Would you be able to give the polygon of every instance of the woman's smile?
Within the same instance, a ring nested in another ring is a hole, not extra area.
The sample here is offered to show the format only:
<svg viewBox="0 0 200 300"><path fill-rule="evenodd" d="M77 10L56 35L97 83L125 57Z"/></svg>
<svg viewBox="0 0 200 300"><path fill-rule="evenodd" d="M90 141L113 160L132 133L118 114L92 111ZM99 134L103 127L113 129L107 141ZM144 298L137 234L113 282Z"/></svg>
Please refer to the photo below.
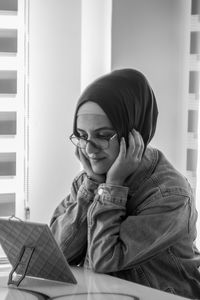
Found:
<svg viewBox="0 0 200 300"><path fill-rule="evenodd" d="M95 157L93 158L89 158L90 162L92 163L96 163L101 162L105 159L107 159L105 157L99 158Z"/></svg>
<svg viewBox="0 0 200 300"><path fill-rule="evenodd" d="M101 166L105 166L106 164L106 157L89 157L89 161L90 161L92 167L95 166L97 167L101 165Z"/></svg>

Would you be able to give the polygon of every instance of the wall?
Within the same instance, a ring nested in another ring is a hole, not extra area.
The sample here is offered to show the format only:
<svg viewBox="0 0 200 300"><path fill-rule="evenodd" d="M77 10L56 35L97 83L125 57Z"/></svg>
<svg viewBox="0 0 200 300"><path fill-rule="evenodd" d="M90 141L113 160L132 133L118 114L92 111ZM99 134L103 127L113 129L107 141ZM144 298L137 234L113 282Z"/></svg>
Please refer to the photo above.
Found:
<svg viewBox="0 0 200 300"><path fill-rule="evenodd" d="M30 84L29 93L29 161L28 200L31 208L30 213L30 220L48 222L56 206L69 192L72 180L80 169L80 165L74 154L75 147L67 140L72 131L72 121L75 105L82 89L90 82L101 75L110 71L111 31L111 0L41 0L31 0L30 5L30 34L29 53L30 69L29 80Z"/></svg>
<svg viewBox="0 0 200 300"><path fill-rule="evenodd" d="M157 132L151 144L163 150L170 160L181 172L186 173L186 156L187 110L188 75L189 33L190 11L191 2L186 0L113 0L112 46L112 69L127 67L135 68L143 72L149 80L155 92L158 101L159 113Z"/></svg>
<svg viewBox="0 0 200 300"><path fill-rule="evenodd" d="M29 115L29 187L28 198L31 209L30 214L31 220L48 222L57 204L69 191L71 181L79 168L79 164L74 156L74 148L68 140L68 136L72 133L72 118L77 98L80 92L80 62L81 40L81 1L61 0L57 1L53 0L34 0L30 2L30 19L29 32L30 36L29 49Z"/></svg>
<svg viewBox="0 0 200 300"><path fill-rule="evenodd" d="M81 90L82 90L95 79L100 76L104 74L109 72L111 68L111 22L112 0L82 0L81 32Z"/></svg>

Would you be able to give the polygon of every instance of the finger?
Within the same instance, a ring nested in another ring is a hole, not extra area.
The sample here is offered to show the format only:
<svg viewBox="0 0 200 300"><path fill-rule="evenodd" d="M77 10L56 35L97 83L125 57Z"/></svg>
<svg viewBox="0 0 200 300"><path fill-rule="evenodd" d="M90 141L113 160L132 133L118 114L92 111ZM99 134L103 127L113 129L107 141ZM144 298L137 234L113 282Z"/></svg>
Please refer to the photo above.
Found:
<svg viewBox="0 0 200 300"><path fill-rule="evenodd" d="M134 153L135 153L135 151L136 145L134 136L130 131L129 133L129 145L128 150L131 155Z"/></svg>
<svg viewBox="0 0 200 300"><path fill-rule="evenodd" d="M122 159L126 157L126 151L127 153L126 148L126 143L124 137L122 137L120 142L120 146L119 155L118 154L119 159Z"/></svg>
<svg viewBox="0 0 200 300"><path fill-rule="evenodd" d="M135 154L138 159L141 159L143 152L144 148L144 144L143 139L140 133L134 129L133 132L133 134L135 142Z"/></svg>
<svg viewBox="0 0 200 300"><path fill-rule="evenodd" d="M76 151L75 155L76 154L82 164L84 163L84 158L83 153L81 149L77 147Z"/></svg>
<svg viewBox="0 0 200 300"><path fill-rule="evenodd" d="M77 147L78 148L77 152L78 158L82 165L85 170L87 167L87 159L84 154L82 150L81 149Z"/></svg>
<svg viewBox="0 0 200 300"><path fill-rule="evenodd" d="M139 133L140 141L140 146L141 144L138 154L138 158L140 158L141 159L143 155L145 146L144 147L144 142L142 137Z"/></svg>
<svg viewBox="0 0 200 300"><path fill-rule="evenodd" d="M77 147L76 146L75 152L75 156L80 160L79 148Z"/></svg>
<svg viewBox="0 0 200 300"><path fill-rule="evenodd" d="M79 153L79 156L82 163L85 163L86 159L86 158L82 150L80 148L78 149Z"/></svg>

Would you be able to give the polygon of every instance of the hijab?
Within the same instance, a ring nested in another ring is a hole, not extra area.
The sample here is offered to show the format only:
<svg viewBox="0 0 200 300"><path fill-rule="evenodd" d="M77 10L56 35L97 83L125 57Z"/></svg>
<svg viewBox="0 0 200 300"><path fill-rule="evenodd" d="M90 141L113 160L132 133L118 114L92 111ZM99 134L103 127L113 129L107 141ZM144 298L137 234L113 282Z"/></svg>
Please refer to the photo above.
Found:
<svg viewBox="0 0 200 300"><path fill-rule="evenodd" d="M133 128L140 132L144 142L145 148L154 135L156 127L158 111L155 95L146 78L141 72L133 69L122 69L120 70L115 70L97 79L93 82L84 90L79 99L75 110L74 121L74 127L73 131L75 135L77 135L76 124L78 110L85 102L92 101L99 105L108 117L117 133L120 142L121 137L125 137L126 142L128 146L128 134Z"/></svg>

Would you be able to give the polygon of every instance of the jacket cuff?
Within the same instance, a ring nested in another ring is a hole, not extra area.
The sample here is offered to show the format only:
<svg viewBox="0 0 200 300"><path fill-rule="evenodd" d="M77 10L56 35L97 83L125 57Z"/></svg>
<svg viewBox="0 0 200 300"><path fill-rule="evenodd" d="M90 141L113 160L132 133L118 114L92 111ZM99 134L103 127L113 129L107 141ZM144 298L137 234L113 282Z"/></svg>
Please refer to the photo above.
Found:
<svg viewBox="0 0 200 300"><path fill-rule="evenodd" d="M125 205L127 201L127 199L129 188L124 186L120 186L108 184L100 184L98 188L97 194L104 200L120 204Z"/></svg>

